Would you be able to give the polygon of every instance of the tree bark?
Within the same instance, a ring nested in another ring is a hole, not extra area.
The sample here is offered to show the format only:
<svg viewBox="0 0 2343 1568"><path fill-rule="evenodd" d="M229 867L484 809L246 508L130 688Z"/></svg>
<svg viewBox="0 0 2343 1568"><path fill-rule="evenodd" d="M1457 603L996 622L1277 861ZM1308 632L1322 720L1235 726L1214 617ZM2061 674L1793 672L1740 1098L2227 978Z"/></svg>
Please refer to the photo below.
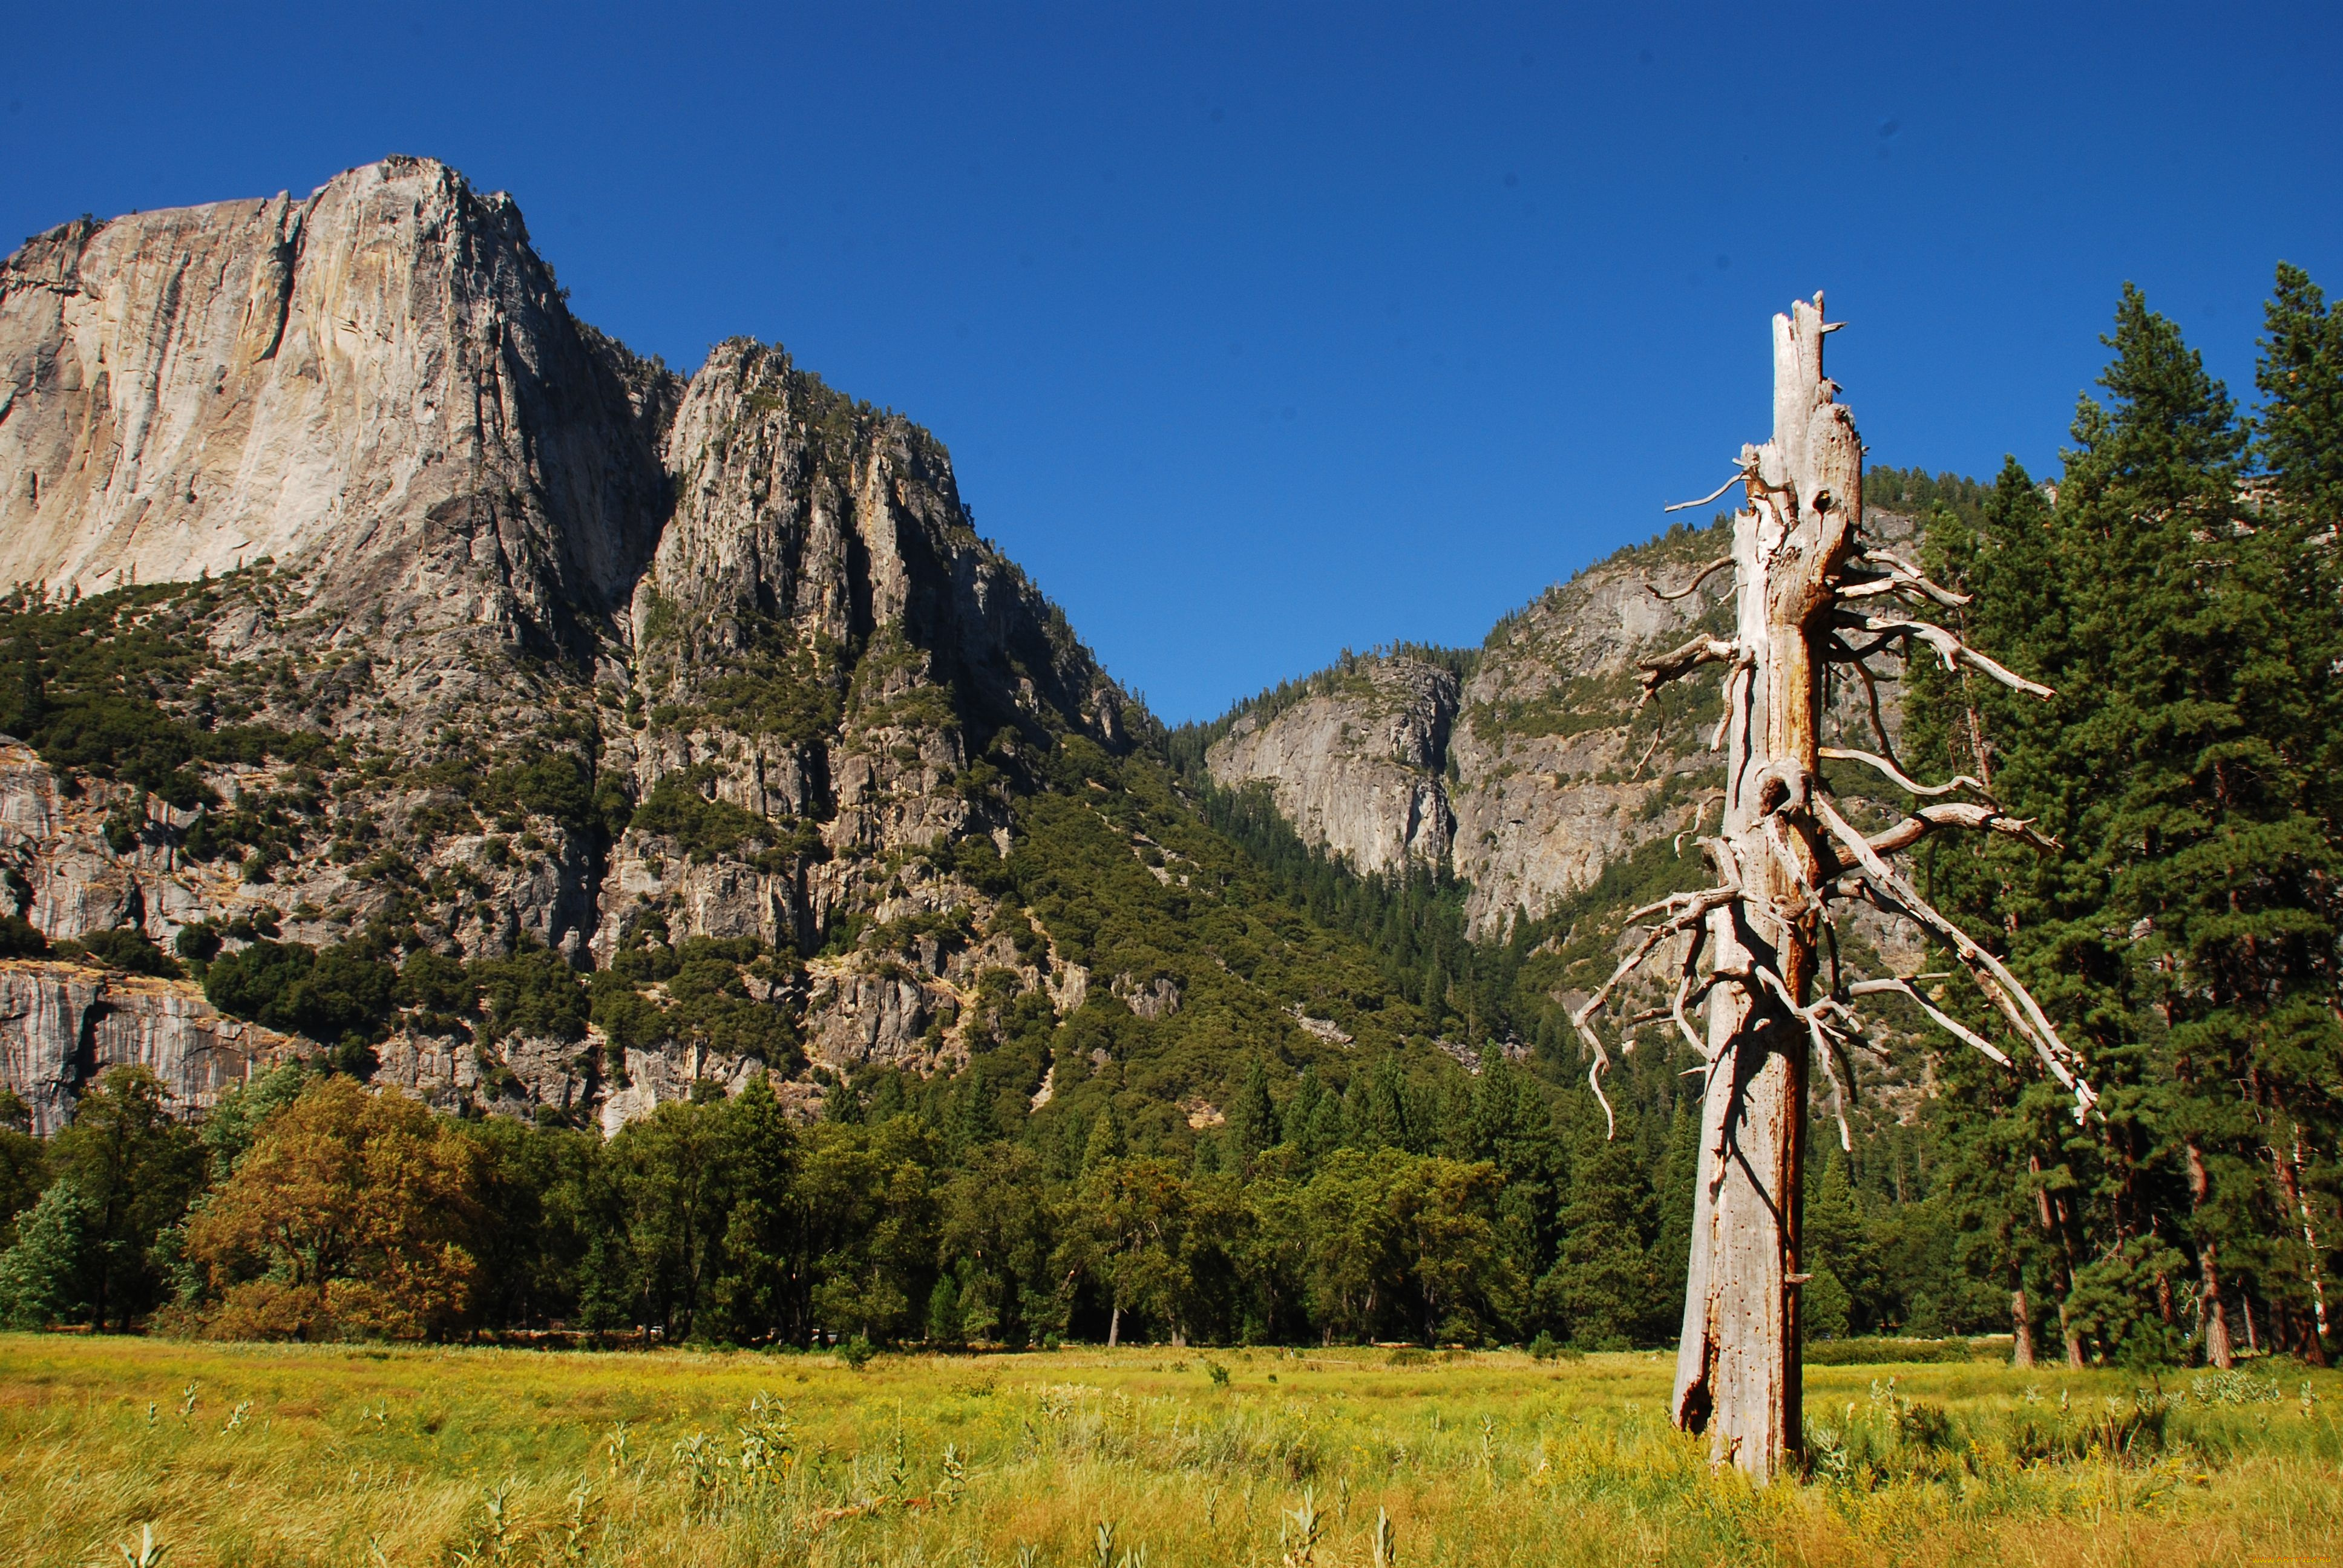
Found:
<svg viewBox="0 0 2343 1568"><path fill-rule="evenodd" d="M2066 1365L2076 1370L2087 1365L2080 1337L2072 1325L2067 1302L2074 1288L2073 1251L2063 1201L2054 1206L2047 1189L2039 1181L2043 1168L2038 1153L2028 1156L2029 1172L2036 1178L2035 1190L2043 1232L2059 1244L2059 1294L2057 1302Z"/></svg>
<svg viewBox="0 0 2343 1568"><path fill-rule="evenodd" d="M2325 1342L2328 1329L2323 1274L2320 1265L2320 1246L2305 1184L2300 1179L2301 1142L2299 1125L2296 1124L2291 1162L2272 1144L2270 1151L2278 1186L2288 1203L2297 1211L2304 1241L2305 1273L2313 1305L2314 1328L2306 1359L2315 1365L2326 1365Z"/></svg>
<svg viewBox="0 0 2343 1568"><path fill-rule="evenodd" d="M1809 1027L1792 1009L1806 1005L1817 968L1822 914L1815 890L1825 867L1810 803L1819 769L1820 674L1835 585L1861 523L1862 446L1823 370L1821 297L1774 319L1775 411L1773 440L1743 452L1749 506L1734 519L1740 666L1727 678L1726 797L1721 839L1707 846L1724 881L1740 884L1743 900L1708 911L1706 931L1721 983L1709 995L1703 1142L1674 1406L1677 1424L1709 1436L1711 1459L1767 1482L1802 1452L1799 1238L1810 1049ZM1767 970L1780 990L1758 983Z"/></svg>
<svg viewBox="0 0 2343 1568"><path fill-rule="evenodd" d="M2011 1301L2013 1332L2013 1367L2031 1370L2036 1364L2036 1351L2030 1305L2026 1291L2021 1286L2013 1292Z"/></svg>
<svg viewBox="0 0 2343 1568"><path fill-rule="evenodd" d="M2208 1234L2198 1238L2199 1286L2198 1298L2199 1323L2207 1362L2218 1370L2229 1370L2233 1364L2233 1352L2220 1290L2217 1261L2217 1243ZM2193 1139L2185 1142L2192 1218L2209 1198L2210 1181L2201 1151Z"/></svg>

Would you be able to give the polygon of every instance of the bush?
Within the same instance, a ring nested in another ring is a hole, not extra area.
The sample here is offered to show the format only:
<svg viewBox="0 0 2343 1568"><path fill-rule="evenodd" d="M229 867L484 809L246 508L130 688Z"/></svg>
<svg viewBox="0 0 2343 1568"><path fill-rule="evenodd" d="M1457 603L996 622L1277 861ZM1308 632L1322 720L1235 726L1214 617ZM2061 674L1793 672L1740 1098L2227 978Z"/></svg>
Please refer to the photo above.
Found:
<svg viewBox="0 0 2343 1568"><path fill-rule="evenodd" d="M398 996L401 1002L437 1013L458 1014L470 1010L476 1000L476 989L464 966L458 960L427 949L410 955L400 969Z"/></svg>
<svg viewBox="0 0 2343 1568"><path fill-rule="evenodd" d="M628 826L636 830L673 839L689 858L699 864L736 852L748 841L771 839L774 830L764 819L730 802L711 799L700 792L710 782L708 769L696 769L661 779L635 810Z"/></svg>
<svg viewBox="0 0 2343 1568"><path fill-rule="evenodd" d="M35 926L17 916L0 916L0 958L37 958L47 954L50 950L46 938Z"/></svg>
<svg viewBox="0 0 2343 1568"><path fill-rule="evenodd" d="M204 977L205 994L220 1011L327 1043L367 1044L383 1037L393 1012L397 972L360 944L339 944L318 950L303 944L261 940L212 961ZM347 1065L363 1069L363 1062L354 1056Z"/></svg>
<svg viewBox="0 0 2343 1568"><path fill-rule="evenodd" d="M185 970L142 931L132 928L118 928L107 930L86 933L77 940L83 953L105 966L127 972L166 978L183 978Z"/></svg>
<svg viewBox="0 0 2343 1568"><path fill-rule="evenodd" d="M489 1035L494 1038L520 1034L568 1042L584 1039L588 1018L587 995L579 978L560 955L542 947L524 949L505 959L477 961L469 967L472 979L482 990L488 1005Z"/></svg>
<svg viewBox="0 0 2343 1568"><path fill-rule="evenodd" d="M472 804L493 814L517 813L546 818L574 829L585 829L596 819L597 809L596 794L584 765L572 755L554 754L498 769L488 775L472 799Z"/></svg>

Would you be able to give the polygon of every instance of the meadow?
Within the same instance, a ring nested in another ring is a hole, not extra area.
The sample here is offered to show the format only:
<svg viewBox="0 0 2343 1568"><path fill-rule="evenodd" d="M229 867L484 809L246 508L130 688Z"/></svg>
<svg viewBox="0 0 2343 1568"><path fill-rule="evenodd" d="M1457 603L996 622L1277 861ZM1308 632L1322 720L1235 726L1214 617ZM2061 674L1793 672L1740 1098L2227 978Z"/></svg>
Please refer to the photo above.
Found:
<svg viewBox="0 0 2343 1568"><path fill-rule="evenodd" d="M1670 1358L1647 1352L1539 1362L1525 1354L1134 1349L955 1357L880 1355L859 1369L830 1354L200 1344L166 1340L0 1334L0 1562L16 1564L247 1565L769 1564L885 1568L1375 1568L1527 1563L2235 1563L2343 1556L2343 1441L2333 1414L2343 1375L2269 1369L2162 1378L1982 1363L1817 1366L1806 1372L1813 1476L1762 1492L1707 1471L1699 1446L1666 1424Z"/></svg>

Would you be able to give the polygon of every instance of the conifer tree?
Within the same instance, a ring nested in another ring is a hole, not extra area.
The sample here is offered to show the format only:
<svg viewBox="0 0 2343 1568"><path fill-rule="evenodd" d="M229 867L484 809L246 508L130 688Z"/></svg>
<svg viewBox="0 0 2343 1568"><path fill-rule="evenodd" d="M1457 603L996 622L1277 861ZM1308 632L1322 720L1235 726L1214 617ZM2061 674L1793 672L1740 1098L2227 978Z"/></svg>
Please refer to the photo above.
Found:
<svg viewBox="0 0 2343 1568"><path fill-rule="evenodd" d="M1248 1167L1258 1155L1281 1140L1277 1114L1270 1091L1267 1070L1257 1055L1249 1060L1245 1076L1227 1111L1229 1134L1240 1161Z"/></svg>

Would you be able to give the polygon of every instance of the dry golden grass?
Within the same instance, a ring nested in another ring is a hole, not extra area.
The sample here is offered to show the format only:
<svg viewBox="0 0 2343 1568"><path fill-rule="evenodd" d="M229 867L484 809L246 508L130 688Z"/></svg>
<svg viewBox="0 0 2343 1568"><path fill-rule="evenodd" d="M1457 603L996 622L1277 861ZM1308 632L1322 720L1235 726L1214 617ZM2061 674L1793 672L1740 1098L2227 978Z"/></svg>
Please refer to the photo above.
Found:
<svg viewBox="0 0 2343 1568"><path fill-rule="evenodd" d="M1870 1563L2157 1564L2343 1558L2343 1443L2329 1411L2343 1379L2233 1385L2245 1402L2206 1402L2178 1378L2160 1450L2112 1457L2088 1449L2088 1428L2119 1432L2135 1417L2134 1380L2117 1373L2016 1372L1987 1365L1810 1369L1809 1421L1833 1430L1832 1476L1761 1493L1706 1472L1698 1448L1665 1425L1666 1358L1627 1354L1551 1363L1495 1352L1393 1367L1381 1352L1091 1351L975 1358L881 1358L858 1372L828 1357L254 1346L0 1335L0 1563L116 1564L150 1523L168 1568L226 1564L808 1564L809 1568L1202 1568L1208 1564L1373 1568L1379 1513L1405 1568L1553 1563ZM2029 1462L2012 1447L2030 1427L2081 1456ZM1896 1417L1905 1398L1942 1408L1933 1430L1926 1411ZM788 1447L761 1464L759 1440Z"/></svg>

